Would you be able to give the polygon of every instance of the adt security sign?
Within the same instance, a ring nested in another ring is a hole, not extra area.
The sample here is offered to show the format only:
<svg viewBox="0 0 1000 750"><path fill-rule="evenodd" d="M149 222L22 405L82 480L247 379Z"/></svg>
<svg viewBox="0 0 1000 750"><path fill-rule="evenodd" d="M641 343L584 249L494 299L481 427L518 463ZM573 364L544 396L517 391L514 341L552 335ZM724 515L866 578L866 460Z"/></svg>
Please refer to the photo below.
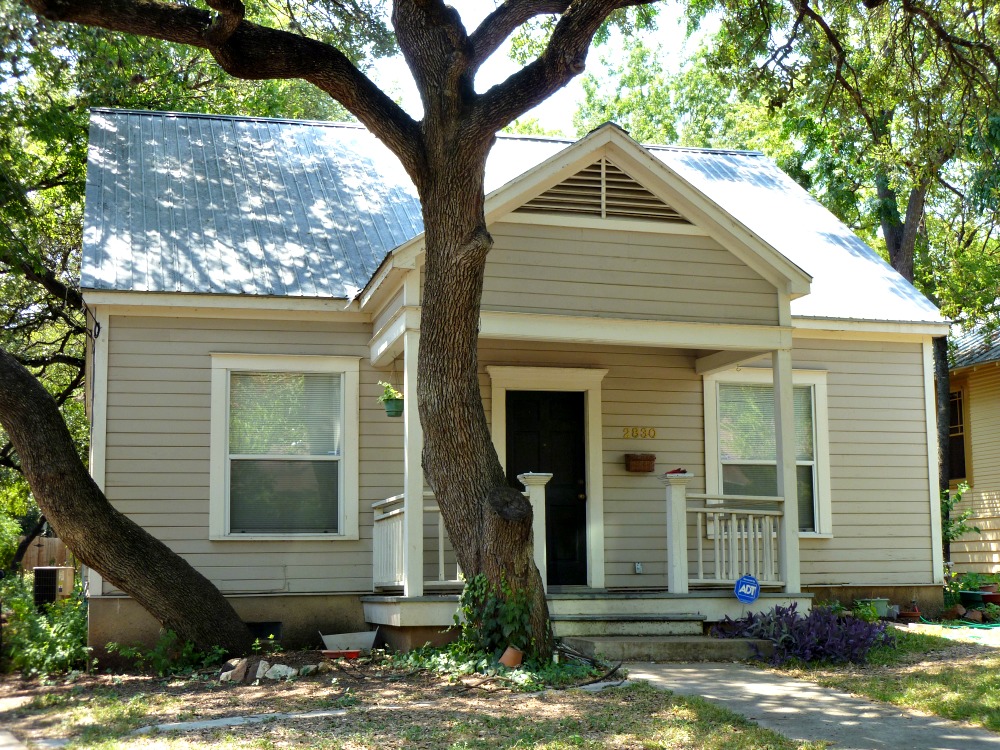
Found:
<svg viewBox="0 0 1000 750"><path fill-rule="evenodd" d="M750 575L745 575L737 581L734 590L736 597L741 603L750 604L758 599L760 592L760 585L756 578Z"/></svg>

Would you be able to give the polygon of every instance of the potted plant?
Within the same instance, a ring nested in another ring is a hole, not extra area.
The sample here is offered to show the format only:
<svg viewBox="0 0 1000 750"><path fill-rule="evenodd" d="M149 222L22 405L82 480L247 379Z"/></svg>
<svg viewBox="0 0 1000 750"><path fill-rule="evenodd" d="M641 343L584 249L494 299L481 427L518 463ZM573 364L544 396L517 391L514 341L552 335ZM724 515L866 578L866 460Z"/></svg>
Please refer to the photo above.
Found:
<svg viewBox="0 0 1000 750"><path fill-rule="evenodd" d="M387 416L392 417L401 417L403 410L403 395L390 383L383 381L379 381L378 385L382 387L383 391L377 400L383 404Z"/></svg>

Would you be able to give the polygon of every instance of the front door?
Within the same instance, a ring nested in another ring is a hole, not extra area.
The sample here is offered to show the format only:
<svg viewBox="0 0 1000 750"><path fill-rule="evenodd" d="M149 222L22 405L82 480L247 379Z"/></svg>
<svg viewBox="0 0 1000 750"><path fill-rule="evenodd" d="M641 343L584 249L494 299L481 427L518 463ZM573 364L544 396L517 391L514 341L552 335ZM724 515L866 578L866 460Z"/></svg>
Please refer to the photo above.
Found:
<svg viewBox="0 0 1000 750"><path fill-rule="evenodd" d="M546 472L554 475L546 487L546 515L547 581L549 585L587 585L586 477L584 423L584 394L580 392L506 391L507 442L507 479L511 486L522 489L516 475L528 472Z"/></svg>

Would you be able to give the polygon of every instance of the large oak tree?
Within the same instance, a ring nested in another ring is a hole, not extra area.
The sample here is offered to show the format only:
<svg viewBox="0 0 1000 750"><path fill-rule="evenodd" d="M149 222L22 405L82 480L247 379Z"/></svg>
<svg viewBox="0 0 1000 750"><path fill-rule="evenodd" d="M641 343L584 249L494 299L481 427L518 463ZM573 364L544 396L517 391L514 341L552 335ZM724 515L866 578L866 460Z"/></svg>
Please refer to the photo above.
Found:
<svg viewBox="0 0 1000 750"><path fill-rule="evenodd" d="M651 4L649 0L508 0L498 4L474 31L467 30L457 12L439 0L394 0L391 18L398 43L422 98L423 116L417 121L380 90L338 46L321 35L322 23L294 23L280 29L257 17L250 19L241 0L207 0L210 11L190 5L140 0L28 0L28 5L42 17L156 38L207 50L227 73L243 79L303 79L337 100L394 152L412 178L421 200L425 232L426 271L418 377L419 410L424 433L423 467L440 507L462 569L470 576L482 573L497 587L503 578L532 601L532 633L539 653L547 653L552 644L540 574L533 564L530 504L508 485L491 442L479 392L476 361L480 301L487 254L493 244L484 217L484 166L496 133L582 72L593 37L612 14L627 8ZM479 94L475 87L476 72L512 35L541 20L548 34L536 57L504 81ZM71 528L80 531L114 512L97 495L90 498L93 511L82 517L48 501L72 491L82 478L70 471L32 488L40 504L63 535ZM37 437L9 430L19 453L57 451L59 444L40 446ZM0 419L9 420L14 411L34 408L32 396L0 402ZM0 357L0 379L10 364ZM61 458L56 452L42 461Z"/></svg>

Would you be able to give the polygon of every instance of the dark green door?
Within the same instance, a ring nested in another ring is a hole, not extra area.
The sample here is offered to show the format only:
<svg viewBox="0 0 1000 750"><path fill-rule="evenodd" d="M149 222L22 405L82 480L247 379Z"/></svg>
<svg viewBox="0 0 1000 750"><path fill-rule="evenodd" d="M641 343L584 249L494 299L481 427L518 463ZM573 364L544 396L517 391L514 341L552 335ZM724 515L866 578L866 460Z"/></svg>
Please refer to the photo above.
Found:
<svg viewBox="0 0 1000 750"><path fill-rule="evenodd" d="M554 476L546 486L546 513L547 581L549 585L587 585L586 480L584 421L584 393L574 392L508 391L506 403L507 431L507 477L510 485L523 490L516 475L527 472L549 472Z"/></svg>

